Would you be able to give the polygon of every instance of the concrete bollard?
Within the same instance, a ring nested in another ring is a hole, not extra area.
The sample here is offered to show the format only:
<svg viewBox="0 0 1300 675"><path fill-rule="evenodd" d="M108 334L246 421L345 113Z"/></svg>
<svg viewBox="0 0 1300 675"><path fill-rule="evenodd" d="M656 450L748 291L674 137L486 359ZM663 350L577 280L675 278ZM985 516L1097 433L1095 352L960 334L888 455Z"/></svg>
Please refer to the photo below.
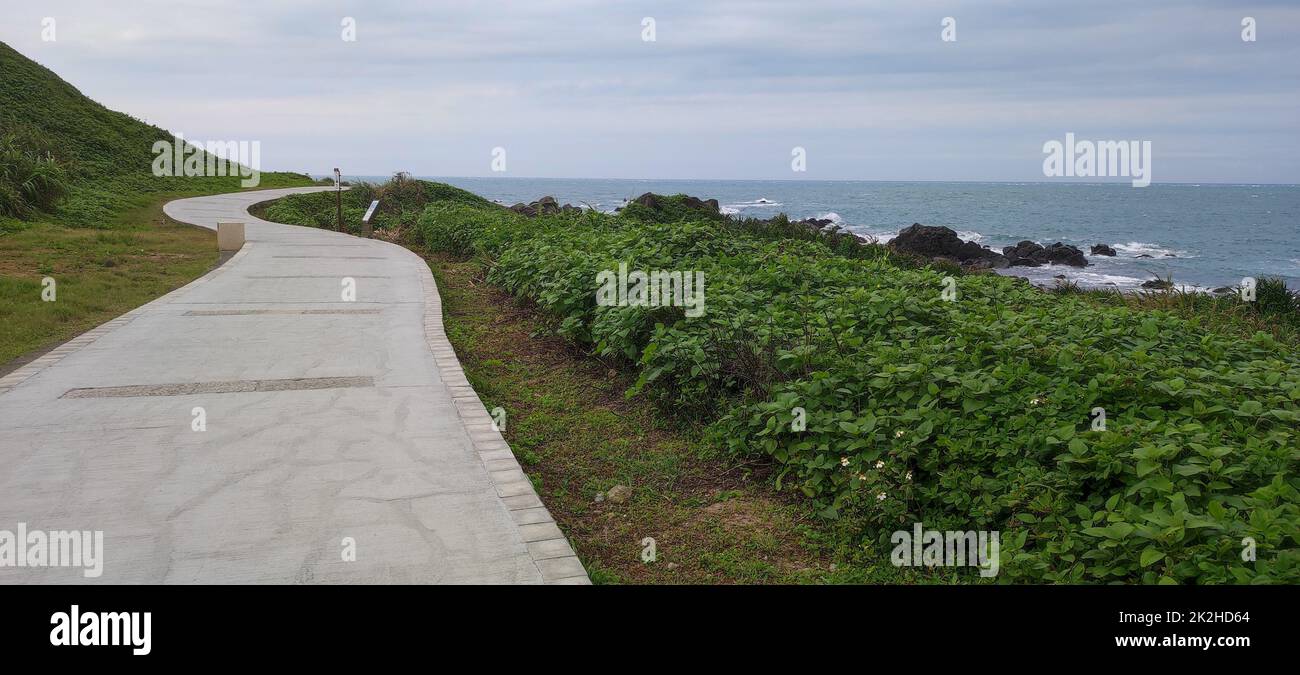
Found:
<svg viewBox="0 0 1300 675"><path fill-rule="evenodd" d="M245 242L245 224L241 222L219 222L217 226L217 242L219 251L236 251L240 250Z"/></svg>

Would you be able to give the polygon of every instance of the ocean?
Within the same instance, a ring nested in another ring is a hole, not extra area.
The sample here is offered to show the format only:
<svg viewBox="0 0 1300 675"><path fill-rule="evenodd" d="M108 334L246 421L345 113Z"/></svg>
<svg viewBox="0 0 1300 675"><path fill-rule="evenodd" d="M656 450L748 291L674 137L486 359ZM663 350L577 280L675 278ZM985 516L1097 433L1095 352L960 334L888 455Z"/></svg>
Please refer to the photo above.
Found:
<svg viewBox="0 0 1300 675"><path fill-rule="evenodd" d="M1041 183L647 180L431 177L508 205L551 195L562 203L585 204L607 212L645 192L717 198L726 213L763 218L783 212L793 219L811 217L830 218L847 230L886 241L909 224L944 225L957 231L961 237L997 249L1028 239L1045 245L1058 241L1077 246L1087 254L1092 244L1107 243L1117 249L1117 257L1088 256L1090 267L1013 268L1007 271L1047 285L1060 273L1086 287L1136 288L1151 277L1171 277L1178 286L1199 290L1236 285L1245 277L1277 276L1286 279L1289 287L1300 290L1300 185L1159 184L1137 189L1126 183Z"/></svg>

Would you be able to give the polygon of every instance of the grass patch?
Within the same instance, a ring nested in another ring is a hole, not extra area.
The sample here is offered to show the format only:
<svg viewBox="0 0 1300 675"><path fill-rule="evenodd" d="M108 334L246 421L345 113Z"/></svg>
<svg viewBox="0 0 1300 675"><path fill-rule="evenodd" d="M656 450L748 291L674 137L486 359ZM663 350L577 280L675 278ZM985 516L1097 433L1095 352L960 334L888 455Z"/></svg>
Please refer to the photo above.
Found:
<svg viewBox="0 0 1300 675"><path fill-rule="evenodd" d="M1101 289L1082 289L1077 284L1063 283L1050 290L1053 294L1080 298L1100 307L1166 312L1186 321L1195 329L1250 339L1257 333L1264 332L1283 344L1300 345L1300 295L1288 290L1283 279L1266 277L1258 280L1256 299L1250 302L1241 301L1239 287L1234 287L1232 293L1216 295L1173 288L1168 289L1131 292Z"/></svg>
<svg viewBox="0 0 1300 675"><path fill-rule="evenodd" d="M0 369L13 370L17 358L51 347L180 287L212 269L218 259L214 231L170 220L162 211L163 204L177 198L234 191L228 185L158 194L126 195L123 210L99 228L70 227L56 215L33 221L11 221L7 228L0 224L0 327ZM43 278L55 279L57 295L54 303L42 300ZM291 176L272 181L280 186L310 184L304 177Z"/></svg>
<svg viewBox="0 0 1300 675"><path fill-rule="evenodd" d="M125 213L122 227L111 230L74 229L47 222L0 236L0 293L7 299L0 307L0 364L30 351L61 342L181 286L210 269L217 262L215 232L174 222L164 216L159 203ZM47 276L56 280L57 301L42 301L42 279Z"/></svg>

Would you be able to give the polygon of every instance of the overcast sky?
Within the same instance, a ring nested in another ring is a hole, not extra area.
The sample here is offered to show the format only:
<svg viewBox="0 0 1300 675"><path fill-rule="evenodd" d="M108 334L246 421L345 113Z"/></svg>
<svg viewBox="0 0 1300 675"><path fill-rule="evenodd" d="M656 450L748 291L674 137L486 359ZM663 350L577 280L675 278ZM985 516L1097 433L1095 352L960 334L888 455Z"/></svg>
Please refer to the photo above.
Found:
<svg viewBox="0 0 1300 675"><path fill-rule="evenodd" d="M416 1L247 0L0 0L0 38L104 104L197 140L260 140L263 168L325 173L338 164L347 174L491 175L492 148L505 147L507 176L924 180L1042 180L1043 143L1073 131L1080 139L1152 141L1154 181L1300 183L1300 2L1282 1L1115 0L953 2L842 0L620 2L616 0ZM807 149L807 172L791 172L791 149ZM1256 18L1257 42L1242 41L1242 18ZM943 17L956 19L956 42L941 40ZM56 41L42 41L42 18L55 18ZM343 40L343 17L355 18L356 41ZM642 40L645 17L654 18L655 41Z"/></svg>

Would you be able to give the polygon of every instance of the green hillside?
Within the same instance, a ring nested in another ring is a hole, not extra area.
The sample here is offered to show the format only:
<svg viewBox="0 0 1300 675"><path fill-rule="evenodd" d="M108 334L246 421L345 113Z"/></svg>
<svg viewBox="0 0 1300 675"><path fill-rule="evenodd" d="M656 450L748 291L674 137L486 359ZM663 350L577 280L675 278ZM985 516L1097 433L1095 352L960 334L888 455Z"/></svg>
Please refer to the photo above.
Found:
<svg viewBox="0 0 1300 675"><path fill-rule="evenodd" d="M0 42L0 164L0 215L31 218L35 211L53 211L60 221L73 226L110 227L122 209L138 205L138 195L184 191L222 192L240 189L238 178L229 176L197 178L154 176L151 171L154 142L173 140L170 132L108 108L88 98L54 73ZM301 174L263 173L260 188L304 184L310 180ZM48 201L40 197L49 194L67 197Z"/></svg>
<svg viewBox="0 0 1300 675"><path fill-rule="evenodd" d="M16 356L57 343L177 287L205 272L216 260L214 236L210 231L168 223L160 205L171 198L242 190L239 176L195 177L153 176L154 142L173 139L170 132L102 106L47 69L0 42L0 299L0 368ZM305 174L262 173L260 189L311 184ZM58 281L56 302L41 301L41 281L47 276Z"/></svg>

